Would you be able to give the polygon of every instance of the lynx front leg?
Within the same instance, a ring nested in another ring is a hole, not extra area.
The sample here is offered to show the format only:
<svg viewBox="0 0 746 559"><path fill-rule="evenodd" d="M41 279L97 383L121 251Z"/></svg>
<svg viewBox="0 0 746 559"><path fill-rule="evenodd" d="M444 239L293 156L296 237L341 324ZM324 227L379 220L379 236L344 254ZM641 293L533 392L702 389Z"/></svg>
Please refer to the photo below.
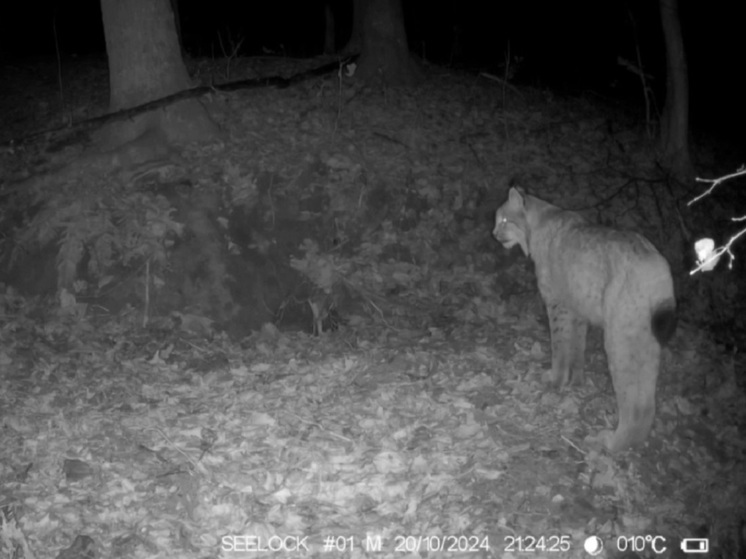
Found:
<svg viewBox="0 0 746 559"><path fill-rule="evenodd" d="M555 386L560 387L566 386L571 382L577 384L582 383L584 376L584 365L587 328L587 322L568 309L557 303L547 303L547 310L550 328L552 352L552 369L549 381Z"/></svg>
<svg viewBox="0 0 746 559"><path fill-rule="evenodd" d="M610 452L615 453L645 441L651 429L655 414L655 396L661 349L648 330L644 329L636 333L624 332L624 328L614 330L610 327L605 334L605 346L618 406L618 424L615 431L602 433L603 443Z"/></svg>

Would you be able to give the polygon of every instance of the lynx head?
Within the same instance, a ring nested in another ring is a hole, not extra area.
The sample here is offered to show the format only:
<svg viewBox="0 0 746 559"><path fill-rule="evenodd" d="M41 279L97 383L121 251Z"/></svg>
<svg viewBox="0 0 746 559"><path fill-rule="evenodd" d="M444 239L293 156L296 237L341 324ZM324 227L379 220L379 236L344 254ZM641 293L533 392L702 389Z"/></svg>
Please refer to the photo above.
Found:
<svg viewBox="0 0 746 559"><path fill-rule="evenodd" d="M516 245L520 245L525 255L529 256L528 238L529 234L524 199L526 195L524 191L520 188L512 187L509 192L508 200L497 210L495 220L495 226L493 231L493 235L507 250Z"/></svg>

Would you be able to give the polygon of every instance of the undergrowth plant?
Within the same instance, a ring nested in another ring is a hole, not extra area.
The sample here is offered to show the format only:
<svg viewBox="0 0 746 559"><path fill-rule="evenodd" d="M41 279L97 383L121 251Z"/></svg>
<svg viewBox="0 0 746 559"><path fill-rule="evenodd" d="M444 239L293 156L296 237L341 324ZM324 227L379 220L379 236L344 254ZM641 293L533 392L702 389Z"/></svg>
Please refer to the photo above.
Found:
<svg viewBox="0 0 746 559"><path fill-rule="evenodd" d="M165 197L147 192L108 188L97 192L83 187L60 189L52 196L40 200L42 207L25 227L19 230L11 257L11 266L24 250L40 249L55 241L59 244L56 259L58 289L67 289L78 293L86 291L90 285L102 286L110 280L109 274L115 266L128 266L149 263L151 273L167 265L167 250L175 237L182 235L183 225L173 219L174 209Z"/></svg>

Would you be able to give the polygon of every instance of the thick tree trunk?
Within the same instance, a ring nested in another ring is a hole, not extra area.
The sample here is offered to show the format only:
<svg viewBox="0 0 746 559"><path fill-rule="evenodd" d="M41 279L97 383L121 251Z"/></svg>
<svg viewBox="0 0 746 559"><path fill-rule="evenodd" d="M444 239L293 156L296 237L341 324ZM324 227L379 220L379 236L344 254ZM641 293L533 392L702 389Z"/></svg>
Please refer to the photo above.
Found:
<svg viewBox="0 0 746 559"><path fill-rule="evenodd" d="M101 5L109 64L110 86L110 109L114 111L132 107L192 87L182 59L173 13L169 0L101 0ZM146 114L129 122L110 127L106 140L113 146L130 141L157 130L171 143L180 144L211 137L218 131L204 110L196 101L188 100L173 105L164 110Z"/></svg>
<svg viewBox="0 0 746 559"><path fill-rule="evenodd" d="M170 5L173 11L176 33L182 55L182 57L185 53L183 39L181 20L180 10L179 5L179 0L170 0Z"/></svg>
<svg viewBox="0 0 746 559"><path fill-rule="evenodd" d="M688 147L689 121L689 105L688 70L684 47L678 8L678 0L659 0L660 11L666 51L666 98L661 121L661 135L660 139L664 166L682 181L694 176Z"/></svg>
<svg viewBox="0 0 746 559"><path fill-rule="evenodd" d="M342 50L342 55L347 56L359 54L362 49L364 21L363 22L363 17L365 10L366 0L353 0L352 29L350 38L345 46Z"/></svg>
<svg viewBox="0 0 746 559"><path fill-rule="evenodd" d="M375 82L387 85L412 85L419 81L421 71L409 51L401 0L361 0L355 3L355 9L362 6L362 48L357 76L364 81ZM354 15L354 22L358 23L358 16Z"/></svg>
<svg viewBox="0 0 746 559"><path fill-rule="evenodd" d="M333 54L336 50L336 32L334 11L332 7L331 0L326 0L324 3L325 27L324 54Z"/></svg>

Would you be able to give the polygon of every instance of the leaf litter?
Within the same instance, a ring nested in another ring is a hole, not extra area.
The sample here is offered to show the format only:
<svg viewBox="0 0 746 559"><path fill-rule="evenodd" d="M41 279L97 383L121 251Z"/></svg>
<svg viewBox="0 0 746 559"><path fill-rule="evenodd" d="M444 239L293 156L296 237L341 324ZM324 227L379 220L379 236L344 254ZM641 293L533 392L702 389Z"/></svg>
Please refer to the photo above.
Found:
<svg viewBox="0 0 746 559"><path fill-rule="evenodd" d="M602 556L613 556L616 537L661 533L674 542L705 527L723 550L727 548L728 521L717 517L744 485L743 446L737 432L744 412L734 391L725 400L695 391L702 377L727 361L682 352L666 355L656 428L648 446L616 460L583 446L584 435L615 424L613 398L598 337L591 337L588 362L594 380L577 392L558 394L544 390L541 379L549 357L548 339L530 269L489 241L491 214L511 180L533 188L547 187L566 206L584 207L592 190L599 197L617 187L620 175L651 172L654 165L632 123L615 135L606 128L607 109L581 99L551 99L535 91L531 100L504 106L491 85L470 83L457 76L431 76L431 87L410 91L366 92L331 79L296 88L233 95L223 123L231 137L224 145L187 148L193 180L205 188L230 183L236 201L252 200L259 176L274 176L273 195L303 196L309 179L328 194L336 226L352 249L343 253L312 245L294 256L298 269L312 270L321 290L343 283L370 305L336 331L314 336L267 327L238 343L219 333L205 338L162 319L143 331L133 314L107 320L47 311L42 321L36 314L49 304L18 297L10 287L3 296L0 467L0 553L54 558L68 551L82 556L141 557L581 557L584 538L598 534L607 544ZM379 186L396 192L360 236L353 236L361 205L372 207ZM645 222L619 205L598 210L636 225ZM683 332L674 347L708 346L696 332Z"/></svg>

